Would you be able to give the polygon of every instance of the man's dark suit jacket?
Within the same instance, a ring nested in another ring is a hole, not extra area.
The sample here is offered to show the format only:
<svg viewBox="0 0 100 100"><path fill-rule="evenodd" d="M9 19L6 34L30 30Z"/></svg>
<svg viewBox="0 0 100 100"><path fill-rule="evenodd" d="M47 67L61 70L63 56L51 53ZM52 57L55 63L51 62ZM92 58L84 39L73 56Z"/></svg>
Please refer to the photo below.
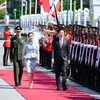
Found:
<svg viewBox="0 0 100 100"><path fill-rule="evenodd" d="M52 59L54 59L54 63L60 62L58 61L61 60L61 57L63 61L66 62L69 60L70 60L70 46L69 41L65 38L63 38L63 44L61 48L59 42L59 37L58 37L54 39L52 45Z"/></svg>

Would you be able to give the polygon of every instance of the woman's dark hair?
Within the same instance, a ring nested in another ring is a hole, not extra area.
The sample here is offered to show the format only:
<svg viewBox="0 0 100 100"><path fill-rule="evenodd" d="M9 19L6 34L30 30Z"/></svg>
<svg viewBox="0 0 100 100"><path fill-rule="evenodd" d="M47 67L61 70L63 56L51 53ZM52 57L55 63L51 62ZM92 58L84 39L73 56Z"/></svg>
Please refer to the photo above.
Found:
<svg viewBox="0 0 100 100"><path fill-rule="evenodd" d="M33 32L29 32L28 34L28 38L30 34L33 34L34 37L34 33Z"/></svg>

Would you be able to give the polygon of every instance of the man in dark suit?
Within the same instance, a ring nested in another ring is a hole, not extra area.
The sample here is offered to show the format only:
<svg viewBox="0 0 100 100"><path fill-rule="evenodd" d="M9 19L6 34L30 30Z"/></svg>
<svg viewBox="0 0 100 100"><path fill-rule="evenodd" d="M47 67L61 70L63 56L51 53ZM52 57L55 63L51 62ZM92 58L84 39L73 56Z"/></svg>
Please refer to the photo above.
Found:
<svg viewBox="0 0 100 100"><path fill-rule="evenodd" d="M69 41L65 38L64 37L64 30L62 27L58 29L58 37L53 40L52 47L52 65L54 62L55 70L56 82L57 90L60 90L60 73L62 73L62 83L63 91L67 90L66 82L67 84L66 79L67 75L66 70L68 68L65 68L69 66L68 65L70 62L70 46Z"/></svg>

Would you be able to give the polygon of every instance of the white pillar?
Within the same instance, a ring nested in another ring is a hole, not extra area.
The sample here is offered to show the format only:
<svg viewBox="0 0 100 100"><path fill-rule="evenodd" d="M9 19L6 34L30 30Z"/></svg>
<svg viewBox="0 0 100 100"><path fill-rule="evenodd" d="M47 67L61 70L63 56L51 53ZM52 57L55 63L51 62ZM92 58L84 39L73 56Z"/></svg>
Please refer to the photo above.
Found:
<svg viewBox="0 0 100 100"><path fill-rule="evenodd" d="M78 23L77 21L78 25L83 24L79 22L83 22L80 20L82 20L81 15L82 14L79 8L78 12L78 16L77 14L78 18Z"/></svg>
<svg viewBox="0 0 100 100"><path fill-rule="evenodd" d="M60 16L60 20L59 21L61 25L62 23L62 13L61 11L59 18Z"/></svg>
<svg viewBox="0 0 100 100"><path fill-rule="evenodd" d="M64 25L66 25L66 12L68 11L64 11Z"/></svg>
<svg viewBox="0 0 100 100"><path fill-rule="evenodd" d="M5 26L8 26L9 24L9 16L7 15L6 14L4 18L5 22Z"/></svg>
<svg viewBox="0 0 100 100"><path fill-rule="evenodd" d="M84 12L84 26L86 26L87 22L86 24L87 20L87 12L84 10L83 14Z"/></svg>

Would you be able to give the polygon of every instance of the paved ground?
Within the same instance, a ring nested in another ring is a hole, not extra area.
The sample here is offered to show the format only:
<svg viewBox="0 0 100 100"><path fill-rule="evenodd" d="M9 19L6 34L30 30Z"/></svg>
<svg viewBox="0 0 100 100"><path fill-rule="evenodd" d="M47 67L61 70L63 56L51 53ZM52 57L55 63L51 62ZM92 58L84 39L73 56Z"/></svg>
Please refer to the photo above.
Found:
<svg viewBox="0 0 100 100"><path fill-rule="evenodd" d="M24 98L11 86L7 83L1 78L0 79L0 100L25 100L25 98ZM100 94L94 91L93 91L90 89L84 87L69 80L68 79L68 84L74 87L79 89L80 90L81 90L86 93L98 99L99 100L100 100ZM12 65L9 61L9 65L11 66L3 66L2 60L3 56L3 50L2 43L3 45L3 40L0 40L0 56L1 60L0 61L0 69L2 69L7 70L12 69ZM37 70L41 71L53 77L54 77L54 73L51 72L51 70L44 69L43 67L37 67Z"/></svg>

